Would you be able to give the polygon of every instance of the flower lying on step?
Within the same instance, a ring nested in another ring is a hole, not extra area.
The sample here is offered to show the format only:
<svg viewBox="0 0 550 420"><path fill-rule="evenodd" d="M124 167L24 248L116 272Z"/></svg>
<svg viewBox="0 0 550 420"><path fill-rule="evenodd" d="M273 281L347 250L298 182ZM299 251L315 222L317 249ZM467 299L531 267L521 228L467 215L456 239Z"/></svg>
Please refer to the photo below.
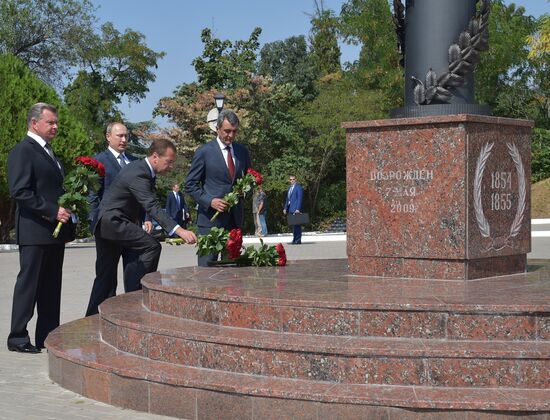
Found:
<svg viewBox="0 0 550 420"><path fill-rule="evenodd" d="M77 165L64 179L63 185L65 193L59 198L58 202L59 206L69 209L80 218L85 218L89 210L88 193L90 189L98 189L99 178L105 176L105 169L103 164L93 158L85 156L81 156L74 159ZM58 236L62 225L60 221L53 233L54 238Z"/></svg>
<svg viewBox="0 0 550 420"><path fill-rule="evenodd" d="M228 265L243 266L284 266L287 262L284 246L280 243L275 246L265 244L260 238L260 247L256 248L253 245L243 248L242 234L241 229L234 229L229 232L222 228L213 227L208 234L199 237L197 243L197 255L202 256L213 254L222 254L222 259L218 261L213 261L209 262L210 266ZM166 243L173 245L180 245L184 243L179 237L174 239L167 239Z"/></svg>

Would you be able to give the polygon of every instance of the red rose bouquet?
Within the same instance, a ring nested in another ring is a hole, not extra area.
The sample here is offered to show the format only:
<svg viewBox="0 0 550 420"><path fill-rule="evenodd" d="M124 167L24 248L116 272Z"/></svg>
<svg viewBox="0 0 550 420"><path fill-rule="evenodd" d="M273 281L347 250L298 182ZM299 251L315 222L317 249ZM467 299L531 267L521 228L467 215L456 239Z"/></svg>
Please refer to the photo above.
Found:
<svg viewBox="0 0 550 420"><path fill-rule="evenodd" d="M254 187L263 183L263 179L260 173L250 168L249 168L246 175L237 180L231 192L227 194L222 199L227 202L228 206L227 210L239 203L239 197L243 196L250 191ZM210 220L213 221L217 218L220 213L218 210Z"/></svg>
<svg viewBox="0 0 550 420"><path fill-rule="evenodd" d="M211 261L208 265L215 266L224 265L247 266L284 266L287 262L284 246L280 243L275 246L266 245L260 238L260 247L249 246L243 249L243 242L241 229L234 229L229 232L222 228L212 227L208 235L200 236L197 242L197 255L202 256L222 253L222 260L218 261ZM165 242L172 245L180 245L184 243L180 238L168 239Z"/></svg>
<svg viewBox="0 0 550 420"><path fill-rule="evenodd" d="M98 184L99 178L105 176L105 169L103 164L92 158L85 156L75 158L77 165L64 179L64 189L65 193L59 198L58 202L59 206L69 209L80 218L85 218L89 210L88 195L90 188L98 189ZM58 236L62 225L60 221L53 233L54 238Z"/></svg>

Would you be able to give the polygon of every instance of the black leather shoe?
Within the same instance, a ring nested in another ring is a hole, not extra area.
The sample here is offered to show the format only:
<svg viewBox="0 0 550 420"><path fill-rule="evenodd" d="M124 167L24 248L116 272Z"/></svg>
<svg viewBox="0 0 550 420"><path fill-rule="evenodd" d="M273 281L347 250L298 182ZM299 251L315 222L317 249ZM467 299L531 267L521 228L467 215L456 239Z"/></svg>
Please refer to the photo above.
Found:
<svg viewBox="0 0 550 420"><path fill-rule="evenodd" d="M25 343L12 345L8 344L8 350L23 353L41 353L40 349L34 346L29 342Z"/></svg>

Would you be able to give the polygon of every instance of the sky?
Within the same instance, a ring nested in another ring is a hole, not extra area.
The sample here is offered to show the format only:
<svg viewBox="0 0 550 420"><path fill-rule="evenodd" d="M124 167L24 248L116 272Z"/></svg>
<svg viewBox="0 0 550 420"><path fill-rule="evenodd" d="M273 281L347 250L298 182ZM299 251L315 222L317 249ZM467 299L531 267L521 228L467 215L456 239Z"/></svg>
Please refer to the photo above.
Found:
<svg viewBox="0 0 550 420"><path fill-rule="evenodd" d="M210 0L205 2L194 0L90 0L97 7L96 14L99 25L110 20L121 33L128 28L142 33L145 37L146 45L155 51L164 51L167 55L157 63L156 81L148 85L149 91L144 99L137 103L128 104L126 99L119 107L128 121L135 122L144 121L152 119L152 113L159 99L166 96L171 96L179 85L196 81L196 74L192 65L192 60L201 55L203 46L200 38L201 30L207 27L212 29L213 36L223 40L247 40L255 27L261 27L260 48L266 43L282 40L292 36L304 35L308 36L310 28L310 16L314 10L314 0L278 0L274 1L262 0ZM514 4L524 6L527 14L537 17L545 13L550 13L550 4L545 0L516 0ZM341 62L357 60L358 49L351 46L341 45L342 54ZM345 0L323 0L324 8L333 10L338 15ZM162 126L164 121L157 120Z"/></svg>

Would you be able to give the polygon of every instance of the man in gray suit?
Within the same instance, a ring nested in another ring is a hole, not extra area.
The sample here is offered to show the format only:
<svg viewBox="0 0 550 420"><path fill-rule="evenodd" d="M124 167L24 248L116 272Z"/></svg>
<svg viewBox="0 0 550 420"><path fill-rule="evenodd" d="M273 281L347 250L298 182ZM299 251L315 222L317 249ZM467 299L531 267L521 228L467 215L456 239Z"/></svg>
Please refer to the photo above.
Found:
<svg viewBox="0 0 550 420"><path fill-rule="evenodd" d="M137 265L137 276L139 280L146 274L157 270L161 249L160 243L141 228L140 215L143 209L163 227L170 235L176 234L187 243L196 243L195 233L184 229L164 213L157 200L154 187L155 177L171 171L176 159L176 148L170 140L160 139L153 142L145 159L133 161L125 166L114 180L108 192L104 195L100 205L95 231L97 252L96 267L96 276L92 290L86 316L97 314L99 305L108 298L116 277L116 272L121 253L126 249L135 250L139 255Z"/></svg>
<svg viewBox="0 0 550 420"><path fill-rule="evenodd" d="M219 115L217 121L217 138L201 146L195 153L185 184L185 191L199 204L197 222L199 235L206 235L213 226L229 229L242 227L244 215L244 207L242 201L228 211L228 203L222 198L232 190L235 181L244 176L251 165L249 153L246 147L234 142L239 126L239 120L236 114L230 110L222 110ZM217 260L218 255L212 254L204 257L198 257L198 266L207 266L209 261ZM221 213L213 222L210 220L217 210Z"/></svg>

